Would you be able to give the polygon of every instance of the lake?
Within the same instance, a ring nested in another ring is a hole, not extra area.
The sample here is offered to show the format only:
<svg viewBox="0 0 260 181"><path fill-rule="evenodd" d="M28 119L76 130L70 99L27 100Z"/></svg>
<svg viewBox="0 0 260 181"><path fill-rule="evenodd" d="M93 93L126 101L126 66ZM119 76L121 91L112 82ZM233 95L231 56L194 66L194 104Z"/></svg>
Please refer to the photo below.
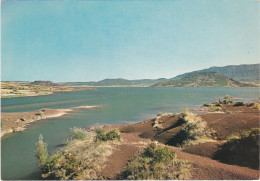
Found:
<svg viewBox="0 0 260 181"><path fill-rule="evenodd" d="M102 105L101 108L78 110L58 118L43 120L33 124L26 130L22 132L15 133L5 138L1 142L1 175L2 179L40 179L41 172L37 165L37 161L34 155L36 142L39 135L42 134L45 142L48 144L49 153L51 153L62 145L66 140L69 135L69 129L73 127L86 127L92 125L115 124L124 124L127 122L137 122L155 117L158 113L173 112L181 112L186 108L191 108L200 106L205 102L210 103L222 98L226 95L243 98L246 101L251 101L255 98L259 98L259 88L99 88L96 90L92 90L68 92L58 92L48 96L30 97L25 97L6 99L1 100L1 106L2 112L19 112L32 111L44 108L67 108L79 106L86 104L91 105Z"/></svg>

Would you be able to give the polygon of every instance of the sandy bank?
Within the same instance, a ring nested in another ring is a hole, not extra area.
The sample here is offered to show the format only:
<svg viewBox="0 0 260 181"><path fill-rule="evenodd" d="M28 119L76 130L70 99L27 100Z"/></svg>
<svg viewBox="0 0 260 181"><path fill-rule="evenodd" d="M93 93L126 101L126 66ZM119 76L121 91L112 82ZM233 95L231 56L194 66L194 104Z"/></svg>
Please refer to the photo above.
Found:
<svg viewBox="0 0 260 181"><path fill-rule="evenodd" d="M25 130L30 124L31 123L36 122L40 120L45 119L60 117L71 112L76 110L77 109L91 109L96 108L101 106L99 105L95 105L91 106L85 105L83 106L73 107L65 109L55 109L45 108L35 111L29 112L1 113L1 125L2 123L1 130L1 137L2 137L8 133L16 132Z"/></svg>

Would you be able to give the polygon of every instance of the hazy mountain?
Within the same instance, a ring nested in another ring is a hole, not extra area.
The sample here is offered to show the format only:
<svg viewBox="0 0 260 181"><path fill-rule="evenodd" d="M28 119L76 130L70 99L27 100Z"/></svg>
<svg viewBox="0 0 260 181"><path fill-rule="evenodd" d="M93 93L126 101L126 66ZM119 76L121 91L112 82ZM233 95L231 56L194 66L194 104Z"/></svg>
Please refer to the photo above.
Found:
<svg viewBox="0 0 260 181"><path fill-rule="evenodd" d="M29 83L32 85L48 86L59 86L59 84L55 83L54 83L51 81L36 81Z"/></svg>
<svg viewBox="0 0 260 181"><path fill-rule="evenodd" d="M61 85L68 86L81 86L85 85L86 86L149 86L154 84L158 82L161 82L166 80L168 80L163 78L157 79L146 79L134 80L130 80L119 78L117 79L105 79L100 81L94 82L70 82L60 83Z"/></svg>
<svg viewBox="0 0 260 181"><path fill-rule="evenodd" d="M239 82L227 77L226 76L216 72L192 72L194 73L189 73L187 74L183 77L179 79L166 81L164 82L157 83L151 86L154 87L243 87L247 86L251 87L252 85Z"/></svg>
<svg viewBox="0 0 260 181"><path fill-rule="evenodd" d="M243 65L232 65L221 67L211 67L207 69L200 70L191 72L190 73L197 72L217 72L222 74L230 78L234 79L238 81L246 82L250 82L259 83L259 70L260 64L245 64ZM172 78L173 80L178 79L179 79L186 76L189 73L185 73Z"/></svg>
<svg viewBox="0 0 260 181"><path fill-rule="evenodd" d="M68 82L60 83L60 85L69 86L150 86L157 83L171 80L175 80L180 79L191 73L200 72L217 72L237 81L248 82L259 83L259 70L260 64L250 64L246 65L231 65L223 67L213 67L206 69L195 71L188 73L182 74L170 79L163 78L157 79L151 79L129 80L120 78L116 79L105 79L100 81L94 82L95 81L87 82Z"/></svg>

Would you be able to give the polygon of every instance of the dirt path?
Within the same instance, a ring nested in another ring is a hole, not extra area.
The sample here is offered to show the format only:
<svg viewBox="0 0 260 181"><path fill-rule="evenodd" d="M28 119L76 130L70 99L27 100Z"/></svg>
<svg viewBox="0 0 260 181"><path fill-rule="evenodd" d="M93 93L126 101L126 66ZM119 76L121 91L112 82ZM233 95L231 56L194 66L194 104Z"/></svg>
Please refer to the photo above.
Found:
<svg viewBox="0 0 260 181"><path fill-rule="evenodd" d="M121 135L122 141L121 139L122 144L117 146L116 147L112 155L109 156L104 169L102 173L104 178L107 179L116 179L116 176L122 172L123 172L128 161L129 160L135 156L138 152L138 151L143 149L149 142L149 140L143 138L139 138L138 133L130 133L132 134L125 133L121 133Z"/></svg>

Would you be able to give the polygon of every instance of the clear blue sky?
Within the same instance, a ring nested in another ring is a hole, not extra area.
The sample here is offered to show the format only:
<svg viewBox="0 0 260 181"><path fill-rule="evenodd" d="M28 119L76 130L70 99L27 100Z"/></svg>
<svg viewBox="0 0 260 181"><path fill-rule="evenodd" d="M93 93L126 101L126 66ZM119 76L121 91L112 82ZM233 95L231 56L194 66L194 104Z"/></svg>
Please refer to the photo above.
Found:
<svg viewBox="0 0 260 181"><path fill-rule="evenodd" d="M3 81L12 81L17 80L21 81L50 80L55 82L74 81L95 81L107 78L124 78L129 79L158 78L162 77L169 78L190 71L217 66L259 63L260 50L259 2L255 0L187 0L155 1L132 1L127 1L2 1L1 8L1 29L2 33L1 46L1 77Z"/></svg>

